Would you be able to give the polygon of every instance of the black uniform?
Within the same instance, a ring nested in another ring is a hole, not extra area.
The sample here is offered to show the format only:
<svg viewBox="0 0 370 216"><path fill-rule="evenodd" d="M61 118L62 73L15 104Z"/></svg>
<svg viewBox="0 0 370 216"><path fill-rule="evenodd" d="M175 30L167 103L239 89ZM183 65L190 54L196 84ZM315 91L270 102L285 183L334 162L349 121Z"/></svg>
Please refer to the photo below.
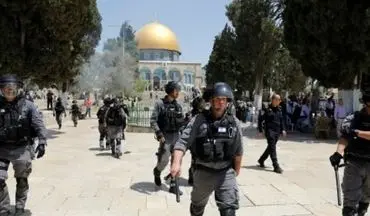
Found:
<svg viewBox="0 0 370 216"><path fill-rule="evenodd" d="M352 216L356 215L361 216L365 216L370 200L370 141L359 137L354 132L355 129L363 131L370 131L370 116L364 107L364 109L346 117L343 121L341 131L342 137L348 141L348 145L345 150L345 158L346 164L344 172L342 188L343 192L343 216ZM339 153L335 153L330 159L333 166L338 166L342 157Z"/></svg>
<svg viewBox="0 0 370 216"><path fill-rule="evenodd" d="M343 196L343 203L342 216L363 216L366 214L370 201L370 140L358 137L355 130L366 131L370 131L370 116L368 113L370 98L370 89L366 89L363 93L362 99L365 106L362 110L346 117L343 121L341 128L341 138L347 140L348 144L345 149L344 156L346 166L345 167L342 186ZM341 160L343 157L339 152L335 152L330 158L330 162L334 168L338 168Z"/></svg>
<svg viewBox="0 0 370 216"><path fill-rule="evenodd" d="M57 123L59 127L60 130L62 126L62 114L64 113L66 117L66 111L64 106L61 100L61 98L58 98L58 99L55 105L55 114L54 114L56 118Z"/></svg>
<svg viewBox="0 0 370 216"><path fill-rule="evenodd" d="M262 114L258 122L258 129L261 134L263 129L262 125L264 124L264 130L268 145L266 149L258 161L261 167L264 167L264 161L270 156L274 167L274 171L281 174L282 170L278 163L277 155L276 150L276 145L278 141L280 134L285 130L285 126L282 111L280 106L274 108L271 104Z"/></svg>

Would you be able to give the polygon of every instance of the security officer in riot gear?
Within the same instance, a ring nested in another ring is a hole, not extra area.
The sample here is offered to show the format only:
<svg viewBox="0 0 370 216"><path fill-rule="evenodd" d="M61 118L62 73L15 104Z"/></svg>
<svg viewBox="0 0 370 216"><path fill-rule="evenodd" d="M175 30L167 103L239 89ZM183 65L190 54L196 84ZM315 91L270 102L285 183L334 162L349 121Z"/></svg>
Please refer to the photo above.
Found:
<svg viewBox="0 0 370 216"><path fill-rule="evenodd" d="M0 166L0 216L5 216L10 215L11 209L10 200L6 183L8 176L7 171L11 162L13 167L16 180L16 201L15 206L17 215L23 215L29 189L28 178L32 169L32 160L35 156L35 152L31 145L33 136L38 137L38 145L36 149L37 158L41 157L45 154L46 138L46 130L41 116L35 105L24 97L18 96L18 91L22 84L14 75L4 75L0 77Z"/></svg>
<svg viewBox="0 0 370 216"><path fill-rule="evenodd" d="M342 216L364 216L366 213L369 206L370 198L370 89L366 89L363 93L362 100L365 106L361 111L358 111L353 114L346 117L342 123L341 130L342 135L338 142L337 151L330 157L330 161L333 167L338 167L343 157L345 161L345 166L342 186L343 196L343 203Z"/></svg>
<svg viewBox="0 0 370 216"><path fill-rule="evenodd" d="M107 137L107 129L105 126L105 122L104 124L105 118L104 120L106 112L109 108L112 101L111 98L108 97L103 100L104 105L100 107L97 113L98 123L98 127L100 135L99 138L99 145L101 150L107 149L108 150L110 149L110 145L109 140ZM104 139L106 139L106 143L104 147Z"/></svg>
<svg viewBox="0 0 370 216"><path fill-rule="evenodd" d="M270 155L274 168L274 172L281 174L283 171L278 162L276 148L277 143L280 135L286 136L285 123L281 108L279 105L281 101L279 94L273 94L271 98L271 103L268 108L264 110L263 115L260 116L258 123L258 129L261 137L263 130L264 125L265 138L266 136L268 146L264 152L261 156L258 161L260 167L265 168L264 162Z"/></svg>
<svg viewBox="0 0 370 216"><path fill-rule="evenodd" d="M210 100L211 106L210 110L206 110L195 117L189 122L179 139L174 146L173 161L171 168L171 176L178 176L180 173L181 161L187 149L190 149L195 162L193 179L194 177L193 188L191 195L191 203L190 210L191 216L202 216L204 212L205 207L212 192L215 191L215 199L221 216L235 216L235 212L239 207L238 188L236 178L240 171L243 149L242 132L237 118L227 111L228 105L233 99L233 94L230 86L225 83L216 83L210 95Z"/></svg>
<svg viewBox="0 0 370 216"><path fill-rule="evenodd" d="M174 145L179 136L179 132L184 123L184 117L182 107L176 100L178 98L181 87L177 82L171 81L165 85L165 91L167 95L162 99L157 101L154 106L154 109L150 120L151 126L154 129L156 138L159 141L160 145L156 154L157 156L157 164L153 171L154 177L154 181L157 186L161 186L162 183L160 175L167 165ZM170 187L170 192L174 192L174 188Z"/></svg>
<svg viewBox="0 0 370 216"><path fill-rule="evenodd" d="M205 102L203 98L199 96L194 98L191 104L192 105L192 109L190 113L191 113L191 118L189 118L186 122L186 124L190 121L192 117L194 117L200 113L203 112L205 104ZM188 180L188 184L191 185L193 185L193 176L195 161L193 157L192 156L191 165L188 171L189 176Z"/></svg>
<svg viewBox="0 0 370 216"><path fill-rule="evenodd" d="M105 115L104 122L107 132L107 140L109 140L109 144L111 145L112 156L113 156L118 159L122 156L122 140L123 130L126 126L126 124L127 116L119 102L119 98L113 98L110 106L106 112Z"/></svg>

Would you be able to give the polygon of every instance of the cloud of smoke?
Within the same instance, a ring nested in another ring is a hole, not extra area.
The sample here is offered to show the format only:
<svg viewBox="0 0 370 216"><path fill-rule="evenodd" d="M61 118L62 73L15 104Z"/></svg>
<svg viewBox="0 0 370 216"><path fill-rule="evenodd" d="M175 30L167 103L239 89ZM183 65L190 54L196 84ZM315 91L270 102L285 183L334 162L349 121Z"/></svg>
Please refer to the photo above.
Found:
<svg viewBox="0 0 370 216"><path fill-rule="evenodd" d="M91 58L89 62L82 66L80 74L78 78L78 88L82 91L99 91L103 94L129 96L131 96L134 92L135 75L137 67L137 63L136 59L126 52L122 46L116 46L111 50L107 50L102 53L97 53L93 56Z"/></svg>

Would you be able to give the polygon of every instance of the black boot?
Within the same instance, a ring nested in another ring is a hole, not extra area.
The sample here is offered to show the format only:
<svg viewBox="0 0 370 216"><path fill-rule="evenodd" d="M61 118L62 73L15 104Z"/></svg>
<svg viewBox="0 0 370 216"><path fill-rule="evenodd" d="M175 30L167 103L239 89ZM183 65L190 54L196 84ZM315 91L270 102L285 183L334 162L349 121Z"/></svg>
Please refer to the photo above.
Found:
<svg viewBox="0 0 370 216"><path fill-rule="evenodd" d="M260 159L259 158L258 163L261 168L265 168L264 161Z"/></svg>
<svg viewBox="0 0 370 216"><path fill-rule="evenodd" d="M283 173L283 169L277 164L278 165L274 165L274 170L272 170L276 173L281 174Z"/></svg>
<svg viewBox="0 0 370 216"><path fill-rule="evenodd" d="M343 207L342 214L342 216L355 216L356 214L356 210L350 207Z"/></svg>
<svg viewBox="0 0 370 216"><path fill-rule="evenodd" d="M230 208L226 209L224 209L220 210L220 216L235 216L236 214L235 215L235 210Z"/></svg>
<svg viewBox="0 0 370 216"><path fill-rule="evenodd" d="M15 216L22 216L25 212L24 208L16 208L15 212Z"/></svg>
<svg viewBox="0 0 370 216"><path fill-rule="evenodd" d="M154 181L157 186L161 186L162 185L161 178L160 179L161 172L156 168L153 169Z"/></svg>
<svg viewBox="0 0 370 216"><path fill-rule="evenodd" d="M357 213L358 216L365 216L368 208L369 207L369 203L366 203L360 202L358 206Z"/></svg>

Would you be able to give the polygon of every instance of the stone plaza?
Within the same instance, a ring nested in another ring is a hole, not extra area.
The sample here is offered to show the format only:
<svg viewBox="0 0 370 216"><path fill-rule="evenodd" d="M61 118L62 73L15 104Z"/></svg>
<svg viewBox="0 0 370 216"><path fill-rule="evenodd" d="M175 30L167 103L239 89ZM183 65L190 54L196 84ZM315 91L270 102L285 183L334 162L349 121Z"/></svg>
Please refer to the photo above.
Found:
<svg viewBox="0 0 370 216"><path fill-rule="evenodd" d="M96 119L81 120L75 129L70 121L66 122L63 129L58 130L56 125L49 124L48 129L49 136L47 153L44 158L34 161L32 173L30 179L30 192L27 207L34 216L57 216L61 215L70 216L123 216L171 215L181 216L190 215L189 211L191 187L187 185L187 171L190 161L189 153L184 159L180 187L184 194L181 198L181 202L177 203L174 195L167 192L168 185L156 188L153 182L152 170L156 160L155 154L158 144L154 139L154 134L146 133L126 133L127 142L124 148L125 153L120 160L111 157L109 151L99 151L98 144L98 128ZM240 208L236 215L267 216L300 215L334 216L340 214L340 209L337 205L334 172L328 160L329 155L335 151L335 141L317 141L310 138L291 135L279 142L278 155L282 166L285 171L282 175L272 172L272 164L267 160L267 169L261 169L256 166L256 161L267 145L265 140L255 138L255 129L251 128L245 130L243 167L240 174L237 178L240 191ZM212 195L205 211L205 216L214 216L219 214ZM10 166L8 183L13 204L15 183L12 169Z"/></svg>

